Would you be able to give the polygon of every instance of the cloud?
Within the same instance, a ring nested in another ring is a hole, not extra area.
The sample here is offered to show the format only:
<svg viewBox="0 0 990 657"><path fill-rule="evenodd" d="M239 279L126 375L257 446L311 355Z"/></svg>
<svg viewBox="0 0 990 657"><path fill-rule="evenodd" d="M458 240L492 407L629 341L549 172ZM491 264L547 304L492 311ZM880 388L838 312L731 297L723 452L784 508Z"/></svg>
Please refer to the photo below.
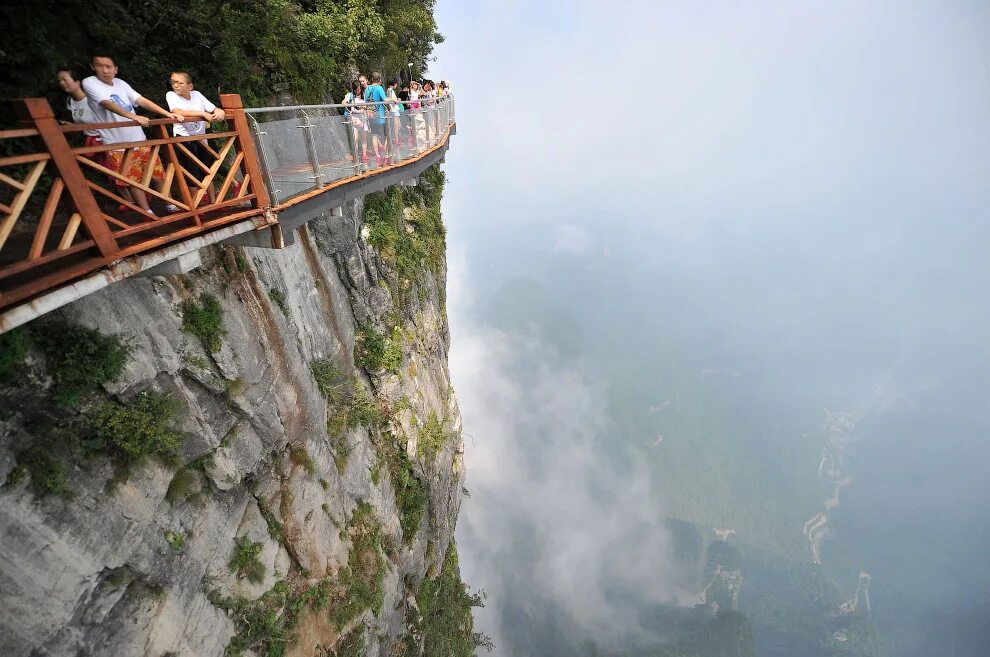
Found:
<svg viewBox="0 0 990 657"><path fill-rule="evenodd" d="M587 230L579 226L566 224L555 227L555 235L553 249L554 252L564 253L574 255L584 255L588 253L593 245L591 237Z"/></svg>
<svg viewBox="0 0 990 657"><path fill-rule="evenodd" d="M652 493L648 474L638 461L605 450L603 436L609 430L604 386L588 379L579 360L565 360L534 338L482 328L467 321L470 289L458 282L450 291L451 316L462 320L454 327L450 361L452 379L465 421L469 498L464 502L459 523L461 559L471 584L487 590L490 606L476 614L480 628L492 635L504 655L512 655L522 628L504 613L507 606L527 607L542 599L569 620L600 639L627 637L638 631L634 605L669 602L688 593L676 583L682 579L670 559L669 537L662 523L663 512ZM463 281L464 252L453 252L450 261L450 279Z"/></svg>

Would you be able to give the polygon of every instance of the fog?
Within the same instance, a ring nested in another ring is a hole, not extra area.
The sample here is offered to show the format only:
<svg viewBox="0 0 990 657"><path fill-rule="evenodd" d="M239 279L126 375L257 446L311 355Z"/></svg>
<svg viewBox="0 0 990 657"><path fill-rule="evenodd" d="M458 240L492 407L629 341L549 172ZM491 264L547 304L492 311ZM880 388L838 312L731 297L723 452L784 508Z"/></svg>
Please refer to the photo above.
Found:
<svg viewBox="0 0 990 657"><path fill-rule="evenodd" d="M709 540L717 527L736 530L730 542L773 562L814 565L802 524L824 510L836 481L820 472L828 412L855 418L839 468L843 484L821 550L823 576L834 582L840 600L854 594L859 571L871 572L875 653L885 655L978 654L990 639L981 627L989 608L990 486L986 485L990 421L985 402L990 366L987 341L990 226L990 6L977 2L553 3L439 1L436 17L445 36L431 74L451 81L457 97L458 130L445 164L452 377L464 418L469 491L457 530L464 579L489 595L477 622L506 656L570 654L585 644L617 650L675 641L649 619L657 605L687 608L703 599L701 573L679 555L665 517L689 520ZM755 566L745 573L740 610L752 620L758 654L781 655L751 596L767 581Z"/></svg>

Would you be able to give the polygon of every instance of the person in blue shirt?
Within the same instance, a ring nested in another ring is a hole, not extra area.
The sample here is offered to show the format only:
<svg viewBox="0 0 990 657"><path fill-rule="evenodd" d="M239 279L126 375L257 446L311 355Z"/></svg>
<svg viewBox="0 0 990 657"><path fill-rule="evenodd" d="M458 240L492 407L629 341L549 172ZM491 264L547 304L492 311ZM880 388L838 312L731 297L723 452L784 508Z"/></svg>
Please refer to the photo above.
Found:
<svg viewBox="0 0 990 657"><path fill-rule="evenodd" d="M375 109L371 113L370 124L374 148L378 166L382 166L387 163L388 155L385 147L387 143L385 135L386 121L386 103L388 99L382 84L382 74L374 71L371 76L371 84L365 89L364 96L365 103L376 103Z"/></svg>

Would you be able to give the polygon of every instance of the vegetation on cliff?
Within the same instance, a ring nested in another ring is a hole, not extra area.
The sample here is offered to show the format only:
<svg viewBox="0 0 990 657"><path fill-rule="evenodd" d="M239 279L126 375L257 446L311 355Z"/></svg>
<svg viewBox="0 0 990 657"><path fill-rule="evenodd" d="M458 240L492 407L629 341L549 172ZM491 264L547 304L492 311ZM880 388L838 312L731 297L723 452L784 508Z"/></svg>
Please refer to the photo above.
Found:
<svg viewBox="0 0 990 657"><path fill-rule="evenodd" d="M69 0L57 4L16 1L0 6L0 21L14 37L0 52L0 64L7 73L0 83L0 97L9 98L55 95L54 75L58 66L87 66L87 54L94 48L111 49L120 70L120 77L158 103L165 96L169 71L176 69L189 70L196 84L209 97L215 97L217 91L241 94L246 104L263 104L276 93L285 93L302 102L323 102L341 99L352 71L379 70L393 77L413 62L415 75L421 74L434 45L442 40L432 14L434 0L249 0L241 2L200 0L186 2L111 0L97 3Z"/></svg>

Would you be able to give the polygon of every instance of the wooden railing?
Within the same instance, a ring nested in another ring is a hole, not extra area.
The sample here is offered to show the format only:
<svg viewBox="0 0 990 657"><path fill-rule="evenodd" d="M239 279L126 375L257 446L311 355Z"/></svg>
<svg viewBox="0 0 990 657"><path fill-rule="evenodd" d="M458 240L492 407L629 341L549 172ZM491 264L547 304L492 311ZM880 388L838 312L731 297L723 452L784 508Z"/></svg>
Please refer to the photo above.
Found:
<svg viewBox="0 0 990 657"><path fill-rule="evenodd" d="M147 254L231 224L252 221L257 229L276 223L278 211L339 187L408 165L443 147L454 126L453 97L405 105L402 118L389 115L382 156L376 161L360 154L358 125L348 115L366 115L365 123L377 116L374 108L336 105L245 109L238 94L220 95L227 121L220 131L194 136L170 136L168 126L177 122L166 118L147 122L150 138L138 142L84 145L82 131L138 125L137 121L100 124L60 124L45 99L15 100L25 127L0 132L0 312L100 270L109 278L120 275L112 264L138 254ZM151 150L149 160L162 162L164 179L155 183L153 167L146 167L140 180L128 179L129 166L138 148ZM142 191L151 203L155 214L144 212L129 190ZM123 151L121 166L111 167L104 154ZM192 142L203 143L205 152L191 146Z"/></svg>
<svg viewBox="0 0 990 657"><path fill-rule="evenodd" d="M84 146L78 134L85 130L139 125L135 122L104 124L59 124L45 99L16 100L25 128L0 132L0 160L0 308L4 308L124 258L236 222L264 214L270 204L239 95L220 96L230 128L201 136L179 137L169 135L170 119L150 121L150 131L158 135L140 142ZM152 160L161 159L165 181L153 184L153 167L148 166L141 181L130 181L100 157L110 151L124 151L122 171L126 171L136 148L150 148ZM157 214L147 214L130 197L129 188L141 189L149 198ZM189 142L201 141L213 162L204 162L190 150Z"/></svg>

